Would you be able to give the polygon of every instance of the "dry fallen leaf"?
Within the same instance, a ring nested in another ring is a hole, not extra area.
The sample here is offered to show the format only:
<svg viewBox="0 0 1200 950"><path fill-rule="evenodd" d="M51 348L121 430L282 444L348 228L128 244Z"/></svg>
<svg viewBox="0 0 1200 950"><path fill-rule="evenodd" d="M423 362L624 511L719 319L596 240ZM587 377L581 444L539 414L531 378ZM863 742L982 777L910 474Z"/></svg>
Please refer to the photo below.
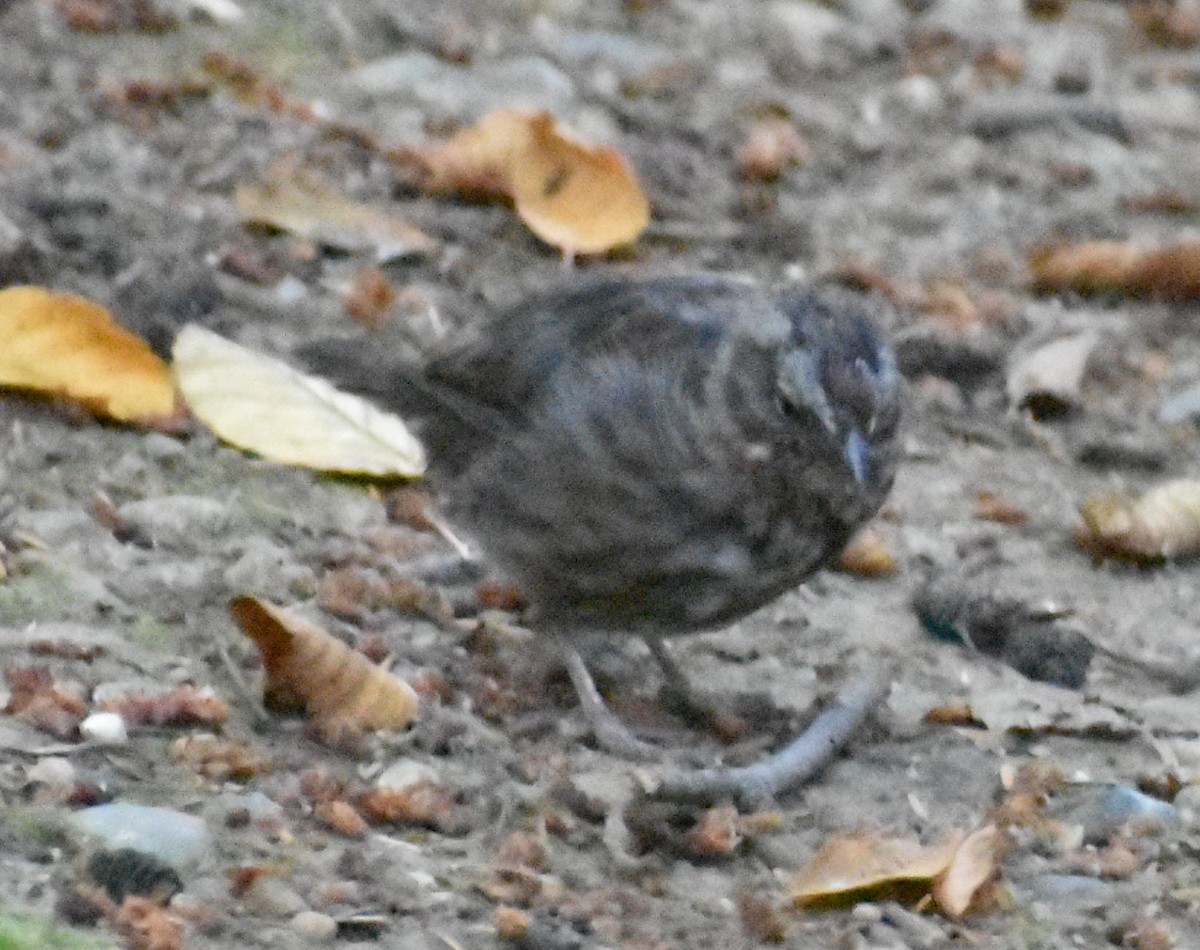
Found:
<svg viewBox="0 0 1200 950"><path fill-rule="evenodd" d="M987 886L995 880L999 872L998 863L1004 841L1003 837L995 825L987 825L968 836L955 851L948 867L935 881L932 893L937 906L950 917L960 918L978 904L980 898L986 894Z"/></svg>
<svg viewBox="0 0 1200 950"><path fill-rule="evenodd" d="M152 900L138 896L128 896L110 918L116 929L125 939L130 950L183 950L184 945L182 924L179 919Z"/></svg>
<svg viewBox="0 0 1200 950"><path fill-rule="evenodd" d="M1003 496L988 490L980 490L972 506L971 513L974 518L1007 524L1018 525L1027 523L1031 516L1029 512Z"/></svg>
<svg viewBox="0 0 1200 950"><path fill-rule="evenodd" d="M1100 339L1096 333L1082 333L1074 336L1054 340L1039 347L1015 360L1009 369L1006 384L1008 396L1012 405L1030 409L1037 418L1063 412L1077 404L1088 360Z"/></svg>
<svg viewBox="0 0 1200 950"><path fill-rule="evenodd" d="M347 837L358 838L364 837L369 829L366 821L355 807L342 799L319 803L314 809L314 817L334 831Z"/></svg>
<svg viewBox="0 0 1200 950"><path fill-rule="evenodd" d="M4 677L9 690L9 698L2 712L15 716L28 724L65 740L76 738L79 724L87 713L86 704L73 687L57 682L48 667L32 665L28 666L11 666L4 669Z"/></svg>
<svg viewBox="0 0 1200 950"><path fill-rule="evenodd" d="M283 711L305 709L321 735L330 740L340 740L377 730L398 730L414 720L419 699L409 685L321 630L287 611L246 595L231 601L230 610L239 627L259 646L265 672L264 703L271 709Z"/></svg>
<svg viewBox="0 0 1200 950"><path fill-rule="evenodd" d="M1074 539L1080 547L1099 556L1113 556L1144 563L1200 553L1200 480L1177 480L1155 487L1137 500L1115 493L1090 496L1079 505L1083 524L1076 529Z"/></svg>
<svg viewBox="0 0 1200 950"><path fill-rule="evenodd" d="M334 249L350 252L371 251L379 262L432 251L436 246L435 240L421 230L369 205L352 200L321 185L308 176L296 171L285 172L268 183L257 185L239 185L235 192L235 203L243 221L284 231Z"/></svg>
<svg viewBox="0 0 1200 950"><path fill-rule="evenodd" d="M570 255L600 253L633 241L649 223L649 204L625 158L614 148L583 143L561 127L550 113L501 109L445 142L429 146L414 153L428 176L427 187L434 191L450 190L480 196L505 196L511 198L519 216L539 238Z"/></svg>
<svg viewBox="0 0 1200 950"><path fill-rule="evenodd" d="M930 708L922 717L924 722L935 725L946 725L973 728L986 728L986 724L977 717L969 703L963 700L958 700Z"/></svg>
<svg viewBox="0 0 1200 950"><path fill-rule="evenodd" d="M282 362L247 349L195 325L188 325L178 334L173 351L175 375L181 392L195 415L225 441L278 462L330 471L386 476L419 476L425 469L424 451L399 418L382 412L357 397L339 391L325 381L298 372Z"/></svg>
<svg viewBox="0 0 1200 950"><path fill-rule="evenodd" d="M1131 25L1144 34L1149 41L1159 46L1177 49L1188 49L1200 45L1200 6L1192 0L1179 0L1173 3L1162 0L1149 0L1149 2L1132 2L1126 8Z"/></svg>
<svg viewBox="0 0 1200 950"><path fill-rule="evenodd" d="M1200 300L1200 241L1187 241L1155 249L1144 249L1123 242L1097 241L1035 249L1029 256L1034 288L1041 291L1091 293L1114 292L1137 298L1148 297L1175 300Z"/></svg>
<svg viewBox="0 0 1200 950"><path fill-rule="evenodd" d="M228 780L244 782L271 769L272 763L249 744L208 734L195 734L179 738L170 748L170 756L173 761L186 763L211 780L222 782Z"/></svg>
<svg viewBox="0 0 1200 950"><path fill-rule="evenodd" d="M895 837L872 831L855 831L828 840L792 880L790 894L793 905L826 909L851 905L860 901L890 899L913 900L929 893L935 879L949 867L961 838L955 838L941 845L925 846L912 839Z"/></svg>
<svg viewBox="0 0 1200 950"><path fill-rule="evenodd" d="M883 577L894 573L896 568L895 558L881 537L873 529L867 528L855 535L841 552L837 566L840 571L865 577Z"/></svg>
<svg viewBox="0 0 1200 950"><path fill-rule="evenodd" d="M343 299L343 305L348 314L361 323L368 326L378 326L397 300L398 292L379 268L373 267L363 267L356 274Z"/></svg>
<svg viewBox="0 0 1200 950"><path fill-rule="evenodd" d="M0 385L70 398L94 412L121 421L168 430L180 428L183 420L169 370L142 339L120 326L102 306L78 295L55 292L38 286L17 286L0 291Z"/></svg>
<svg viewBox="0 0 1200 950"><path fill-rule="evenodd" d="M514 156L529 148L531 114L523 110L503 109L490 113L474 125L463 130L448 139L415 149L411 153L425 175L424 187L432 193L454 192L468 197L481 198L511 197L509 168Z"/></svg>
<svg viewBox="0 0 1200 950"><path fill-rule="evenodd" d="M517 213L538 237L569 255L599 253L633 241L649 223L649 204L625 158L613 148L582 143L560 127L548 113L541 113L531 118L531 137L528 149L513 156L509 169L512 195Z"/></svg>

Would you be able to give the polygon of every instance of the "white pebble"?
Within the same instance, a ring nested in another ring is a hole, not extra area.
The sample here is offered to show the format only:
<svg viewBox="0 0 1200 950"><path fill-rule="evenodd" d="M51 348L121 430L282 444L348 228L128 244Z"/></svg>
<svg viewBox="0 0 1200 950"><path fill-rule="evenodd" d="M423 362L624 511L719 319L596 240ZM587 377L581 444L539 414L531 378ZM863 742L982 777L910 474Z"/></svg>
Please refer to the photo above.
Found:
<svg viewBox="0 0 1200 950"><path fill-rule="evenodd" d="M87 717L79 725L80 734L86 739L100 745L122 745L128 741L128 733L123 719L119 714L111 712L98 712Z"/></svg>

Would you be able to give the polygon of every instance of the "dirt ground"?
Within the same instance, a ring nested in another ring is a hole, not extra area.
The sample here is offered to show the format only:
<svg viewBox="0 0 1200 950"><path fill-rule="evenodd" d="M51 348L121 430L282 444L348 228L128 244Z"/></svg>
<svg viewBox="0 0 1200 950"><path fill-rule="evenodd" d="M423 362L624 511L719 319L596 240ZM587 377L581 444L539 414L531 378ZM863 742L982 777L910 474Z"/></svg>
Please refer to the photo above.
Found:
<svg viewBox="0 0 1200 950"><path fill-rule="evenodd" d="M403 296L389 321L439 319L450 332L569 274L507 206L425 194L397 172L387 152L449 132L505 104L548 108L586 138L611 143L630 159L653 206L653 224L632 248L575 270L747 272L769 283L834 275L892 296L906 387L905 463L877 531L898 562L885 578L828 573L732 629L674 644L691 679L718 694L765 692L773 711L729 748L658 711L654 680L635 644L615 644L595 665L626 715L712 757L741 762L792 730L857 669L896 659L896 684L872 723L816 781L780 800L776 817L739 820L740 841L707 855L689 832L704 808L652 808L637 796L648 770L593 749L552 651L503 625L373 604L331 612L333 583L436 548L437 541L389 521L380 486L273 465L222 445L202 430L183 438L102 424L60 404L0 394L0 655L6 668L44 665L87 699L196 684L229 704L224 725L144 725L113 747L60 739L0 715L0 887L4 905L62 917L89 853L69 816L98 801L160 806L203 819L203 844L177 867L183 889L175 901L187 948L307 946L327 939L399 948L498 947L498 907L529 913L525 947L751 947L772 934L800 948L1200 947L1200 824L1190 782L1200 776L1200 699L1163 672L1192 669L1200 606L1194 561L1139 567L1095 562L1071 542L1081 498L1118 485L1132 491L1197 473L1196 410L1168 426L1159 409L1200 381L1195 305L1124 296L1039 295L1030 290L1027 254L1046 242L1107 238L1152 247L1196 236L1200 223L1200 57L1186 24L1157 43L1118 2L1029 3L975 0L707 3L701 0L244 2L245 18L215 23L200 5L11 0L0 4L0 282L41 284L92 296L165 353L178 327L192 321L275 355L322 337L368 335L343 310L344 289L373 256L243 227L234 189L296 167L433 235L437 249L381 265ZM992 908L959 920L909 909L874 892L839 910L791 910L787 882L830 837L872 827L930 842L985 826L1017 769L1033 761L1060 769L1068 781L1044 806L1053 824L1012 828ZM412 731L347 752L314 742L301 721L261 713L255 653L228 616L228 600L250 592L296 608L423 687L424 707ZM1080 689L1033 681L1000 660L928 635L912 605L920 584L968 565L974 590L1060 611L1056 628L1075 630L1100 648ZM361 836L339 834L321 808L400 764L445 792L438 811L413 824L374 824ZM1047 341L1085 332L1095 339L1080 386L1030 413L1013 405L1009 370ZM230 778L171 758L177 739L217 731L273 763ZM786 119L804 151L771 181L757 180L739 149L768 118ZM1135 835L1104 809L1109 786L1175 800ZM985 490L1029 515L1021 524L977 517ZM973 722L927 723L927 710L966 702ZM175 13L174 29L153 31L146 10ZM76 28L116 11L114 32Z"/></svg>

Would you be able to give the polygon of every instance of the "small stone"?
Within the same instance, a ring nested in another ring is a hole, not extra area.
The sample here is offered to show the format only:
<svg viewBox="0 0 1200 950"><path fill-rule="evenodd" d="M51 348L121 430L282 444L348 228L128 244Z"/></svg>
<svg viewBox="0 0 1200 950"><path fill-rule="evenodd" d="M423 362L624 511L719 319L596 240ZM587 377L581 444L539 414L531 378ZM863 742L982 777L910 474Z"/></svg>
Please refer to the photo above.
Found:
<svg viewBox="0 0 1200 950"><path fill-rule="evenodd" d="M122 802L94 806L76 813L72 820L79 830L100 840L109 849L130 848L158 858L177 869L198 860L208 845L209 835L205 822L200 818L170 809Z"/></svg>
<svg viewBox="0 0 1200 950"><path fill-rule="evenodd" d="M380 787L402 789L424 782L437 783L439 779L437 771L426 764L412 760L407 759L396 762L381 773L375 783Z"/></svg>
<svg viewBox="0 0 1200 950"><path fill-rule="evenodd" d="M290 886L278 878L270 876L262 876L255 880L242 896L242 901L249 912L275 918L294 917L309 909L303 898Z"/></svg>
<svg viewBox="0 0 1200 950"><path fill-rule="evenodd" d="M41 785L56 792L63 793L73 790L77 780L76 770L70 761L65 758L56 756L49 756L41 759L25 773L28 783Z"/></svg>
<svg viewBox="0 0 1200 950"><path fill-rule="evenodd" d="M338 925L334 918L326 914L310 910L298 912L291 920L291 927L296 934L311 943L332 943L337 935Z"/></svg>
<svg viewBox="0 0 1200 950"><path fill-rule="evenodd" d="M1177 425L1189 422L1196 423L1200 422L1200 386L1194 386L1178 393L1166 400L1161 406L1158 413L1160 421L1168 425Z"/></svg>
<svg viewBox="0 0 1200 950"><path fill-rule="evenodd" d="M99 712L88 716L79 725L79 731L82 737L89 740L98 745L112 746L125 744L128 740L128 734L124 720L119 714L112 712Z"/></svg>
<svg viewBox="0 0 1200 950"><path fill-rule="evenodd" d="M1046 874L1037 876L1032 882L1030 887L1031 897L1053 904L1065 904L1079 909L1101 907L1111 902L1114 890L1113 885L1090 876L1063 874Z"/></svg>
<svg viewBox="0 0 1200 950"><path fill-rule="evenodd" d="M864 902L855 905L851 911L851 915L855 922L860 925L872 925L880 922L883 918L883 912L877 904Z"/></svg>
<svg viewBox="0 0 1200 950"><path fill-rule="evenodd" d="M216 499L199 496L174 495L146 499L122 505L119 509L119 516L157 544L169 547L185 547L190 549L204 543L206 539L225 530L232 519L229 505Z"/></svg>

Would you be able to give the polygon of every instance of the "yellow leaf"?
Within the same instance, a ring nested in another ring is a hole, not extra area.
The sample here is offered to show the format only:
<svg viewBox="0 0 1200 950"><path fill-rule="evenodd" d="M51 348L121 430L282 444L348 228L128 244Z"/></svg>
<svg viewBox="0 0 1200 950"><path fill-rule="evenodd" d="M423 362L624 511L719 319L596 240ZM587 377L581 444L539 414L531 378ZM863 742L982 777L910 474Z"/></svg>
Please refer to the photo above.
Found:
<svg viewBox="0 0 1200 950"><path fill-rule="evenodd" d="M933 896L938 906L950 917L961 918L972 906L983 892L986 885L995 880L998 873L998 861L1003 844L1003 840L999 831L994 825L987 825L968 836L957 849L948 867L935 883L933 890Z"/></svg>
<svg viewBox="0 0 1200 950"><path fill-rule="evenodd" d="M51 291L37 286L16 286L0 291L0 385L67 397L100 414L117 420L166 429L177 428L182 420L169 370L142 339L120 326L103 307L81 296Z"/></svg>
<svg viewBox="0 0 1200 950"><path fill-rule="evenodd" d="M322 630L290 612L249 596L237 597L230 603L230 611L238 625L259 649L265 671L264 704L277 711L305 710L323 736L333 742L348 739L369 731L402 729L414 720L418 705L417 695L409 685Z"/></svg>
<svg viewBox="0 0 1200 950"><path fill-rule="evenodd" d="M418 149L413 154L427 176L426 187L433 191L454 191L480 197L506 196L512 199L518 215L540 239L569 253L599 253L635 240L649 222L649 203L625 158L613 148L582 143L562 128L550 113L507 109L494 112L446 141Z"/></svg>
<svg viewBox="0 0 1200 950"><path fill-rule="evenodd" d="M344 252L372 251L380 262L408 255L429 253L437 243L425 232L369 205L349 199L324 187L304 174L292 172L260 185L239 185L235 192L235 202L242 219L248 223L266 225Z"/></svg>
<svg viewBox="0 0 1200 950"><path fill-rule="evenodd" d="M794 906L839 907L870 899L915 899L929 892L935 879L947 869L958 845L959 838L935 847L923 846L914 840L894 837L871 831L855 831L827 841L791 882L791 899Z"/></svg>
<svg viewBox="0 0 1200 950"><path fill-rule="evenodd" d="M587 145L567 134L547 112L531 116L529 146L510 155L509 171L511 191L517 213L540 239L569 253L598 253L633 241L649 223L649 204L625 158L612 147Z"/></svg>
<svg viewBox="0 0 1200 950"><path fill-rule="evenodd" d="M225 441L279 462L327 471L385 476L420 476L426 467L423 448L399 418L383 412L356 396L339 391L325 381L299 372L282 362L247 349L193 324L181 330L173 349L175 375L181 392L195 415Z"/></svg>

